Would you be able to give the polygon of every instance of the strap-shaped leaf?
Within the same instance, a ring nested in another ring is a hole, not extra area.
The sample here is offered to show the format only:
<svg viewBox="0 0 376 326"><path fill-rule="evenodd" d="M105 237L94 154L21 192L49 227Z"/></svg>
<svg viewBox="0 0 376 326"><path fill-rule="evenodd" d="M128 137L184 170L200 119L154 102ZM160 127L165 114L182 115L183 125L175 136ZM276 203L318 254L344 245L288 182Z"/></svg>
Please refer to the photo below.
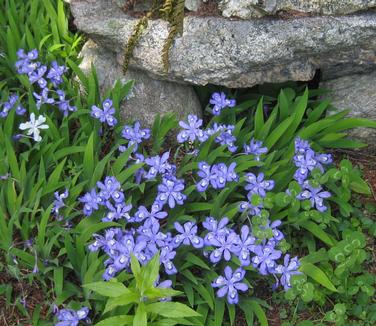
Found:
<svg viewBox="0 0 376 326"><path fill-rule="evenodd" d="M133 316L125 315L119 315L121 316L116 316L107 318L95 324L95 326L114 326L114 325L118 326L131 325L133 322Z"/></svg>
<svg viewBox="0 0 376 326"><path fill-rule="evenodd" d="M114 298L117 297L124 295L129 295L133 293L130 290L126 288L124 284L121 283L116 281L114 282L109 282L99 281L101 282L96 282L85 284L84 283L83 287L91 290L103 296L108 297Z"/></svg>
<svg viewBox="0 0 376 326"><path fill-rule="evenodd" d="M189 317L194 317L199 316L201 315L186 305L176 302L157 302L159 303L154 303L146 306L146 309L148 313L154 313L160 315L164 317L174 318Z"/></svg>
<svg viewBox="0 0 376 326"><path fill-rule="evenodd" d="M320 284L326 288L334 292L338 292L337 290L328 277L321 269L314 265L310 263L305 263L298 269L302 272L313 279Z"/></svg>

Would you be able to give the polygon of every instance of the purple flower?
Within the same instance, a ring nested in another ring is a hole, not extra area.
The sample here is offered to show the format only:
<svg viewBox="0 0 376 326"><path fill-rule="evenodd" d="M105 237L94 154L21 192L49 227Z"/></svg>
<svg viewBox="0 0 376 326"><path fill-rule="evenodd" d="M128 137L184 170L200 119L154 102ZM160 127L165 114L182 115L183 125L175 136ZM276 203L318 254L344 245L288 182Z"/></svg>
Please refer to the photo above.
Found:
<svg viewBox="0 0 376 326"><path fill-rule="evenodd" d="M144 177L147 179L152 179L156 177L159 172L159 174L163 174L165 173L171 169L171 165L168 163L168 159L170 154L170 152L166 152L161 156L156 156L148 158L145 159L145 163L151 168L149 170Z"/></svg>
<svg viewBox="0 0 376 326"><path fill-rule="evenodd" d="M310 200L311 205L312 209L315 206L318 211L323 212L327 210L327 207L323 204L323 199L329 198L332 195L328 192L326 191L322 191L321 192L322 188L321 186L317 188L311 186L309 182L305 181L303 184L303 189L304 189L297 197L297 199L302 200Z"/></svg>
<svg viewBox="0 0 376 326"><path fill-rule="evenodd" d="M317 163L318 163L315 158L315 152L310 149L309 149L303 154L296 154L294 157L294 162L296 167L298 167L294 175L294 179L298 181L300 183L304 182L307 178L309 174L314 168L318 167Z"/></svg>
<svg viewBox="0 0 376 326"><path fill-rule="evenodd" d="M19 98L19 96L18 95L13 93L9 95L8 101L3 103L3 108L1 112L0 113L0 117L4 118L8 116L9 112L15 105ZM18 105L16 109L16 114L19 115L23 115L26 111L21 105ZM0 104L1 106L1 102Z"/></svg>
<svg viewBox="0 0 376 326"><path fill-rule="evenodd" d="M273 273L276 266L276 264L275 260L279 259L281 256L282 252L278 250L275 250L274 246L268 245L257 245L254 249L255 256L251 259L253 267L258 268L261 275L266 275L269 273Z"/></svg>
<svg viewBox="0 0 376 326"><path fill-rule="evenodd" d="M238 291L247 292L248 288L247 284L241 282L245 276L245 272L243 269L239 268L234 271L227 265L224 270L225 276L226 277L220 276L211 284L213 288L220 288L217 292L217 296L221 298L227 294L227 300L229 304L237 304L239 300Z"/></svg>
<svg viewBox="0 0 376 326"><path fill-rule="evenodd" d="M113 199L114 200L116 204L121 203L123 203L125 197L123 192L121 190L121 186L120 182L114 177L112 176L110 177L106 177L103 183L99 181L98 183L97 181L97 186L100 190L99 194L97 195L99 196L101 200L99 204L103 204L107 201L111 199Z"/></svg>
<svg viewBox="0 0 376 326"><path fill-rule="evenodd" d="M233 143L237 140L236 139L232 134L233 130L235 129L235 125L220 125L216 123L214 123L212 128L210 128L205 132L210 136L219 133L215 139L215 142L220 144L222 145L226 145L230 152L234 152L238 149L237 148Z"/></svg>
<svg viewBox="0 0 376 326"><path fill-rule="evenodd" d="M28 74L30 83L33 84L36 82L38 83L39 87L43 89L46 88L47 84L47 82L44 77L45 74L47 70L47 66L43 65Z"/></svg>
<svg viewBox="0 0 376 326"><path fill-rule="evenodd" d="M214 238L221 237L219 236L224 236L230 233L230 230L225 226L227 225L229 221L227 217L224 217L218 222L215 218L211 217L207 217L203 223L203 227L209 231L206 235L204 239L204 241L205 245L210 246L211 244L211 240Z"/></svg>
<svg viewBox="0 0 376 326"><path fill-rule="evenodd" d="M159 283L159 276L154 285L157 288L166 289L170 289L172 286L172 281L170 280L166 280ZM163 298L160 299L158 300L162 302L171 301L171 297L167 297Z"/></svg>
<svg viewBox="0 0 376 326"><path fill-rule="evenodd" d="M196 248L201 248L204 246L204 242L202 238L198 236L197 235L198 228L196 224L192 222L189 221L184 224L184 226L177 222L174 223L175 228L180 234L176 235L173 241L173 242L176 247L180 245L182 243L185 245L191 245Z"/></svg>
<svg viewBox="0 0 376 326"><path fill-rule="evenodd" d="M222 109L226 108L227 107L231 108L235 106L236 105L236 101L233 99L227 99L225 93L223 92L219 93L215 92L216 93L213 93L209 102L209 103L213 105L213 107L212 111L213 115L219 115Z"/></svg>
<svg viewBox="0 0 376 326"><path fill-rule="evenodd" d="M71 309L63 309L58 312L57 317L58 323L55 324L55 326L76 326L79 324L80 320L83 320L87 318L89 311L88 307L84 307L80 309L76 311L75 311Z"/></svg>
<svg viewBox="0 0 376 326"><path fill-rule="evenodd" d="M308 141L304 140L300 138L296 138L295 141L295 153L298 154L304 154L306 151L311 149L311 148Z"/></svg>
<svg viewBox="0 0 376 326"><path fill-rule="evenodd" d="M15 66L19 74L29 74L31 73L38 67L39 63L36 63L32 61L35 60L38 58L38 51L35 49L31 51L26 54L24 50L25 49L19 49L17 52L17 56L19 60L15 63Z"/></svg>
<svg viewBox="0 0 376 326"><path fill-rule="evenodd" d="M37 260L36 260L33 268L32 273L35 274L39 273L39 270Z"/></svg>
<svg viewBox="0 0 376 326"><path fill-rule="evenodd" d="M195 115L188 115L188 124L183 121L180 121L179 124L184 130L183 130L177 135L177 139L179 143L183 143L187 141L194 142L197 138L200 142L204 142L208 139L208 135L201 129L200 128L202 125L202 119L197 119L199 118Z"/></svg>
<svg viewBox="0 0 376 326"><path fill-rule="evenodd" d="M309 174L313 169L318 168L321 172L325 172L322 164L326 165L332 163L332 156L329 154L316 154L310 147L308 142L297 138L295 141L295 155L293 159L296 167L298 167L294 175L294 179L298 181L301 184L308 178Z"/></svg>
<svg viewBox="0 0 376 326"><path fill-rule="evenodd" d="M204 162L199 162L198 166L199 170L197 174L202 178L196 185L198 191L201 192L205 191L210 184L215 189L220 189L224 188L227 182L238 181L238 176L235 172L236 162L231 163L228 168L224 163L215 164L211 167L208 163Z"/></svg>
<svg viewBox="0 0 376 326"><path fill-rule="evenodd" d="M241 233L238 241L235 243L233 245L232 251L237 253L239 259L241 264L241 266L246 266L250 265L250 257L251 251L253 252L255 245L256 238L250 234L250 231L248 226L247 225L243 225L241 229Z"/></svg>
<svg viewBox="0 0 376 326"><path fill-rule="evenodd" d="M292 275L301 274L298 270L300 263L297 257L290 259L290 255L286 254L284 258L284 264L282 265L278 265L275 269L275 273L281 275L280 280L281 285L283 286L286 291L291 287L291 285L290 280ZM278 280L277 283L275 287L279 286L278 285Z"/></svg>
<svg viewBox="0 0 376 326"><path fill-rule="evenodd" d="M117 123L117 119L112 115L115 113L115 109L112 107L113 103L110 99L105 99L102 104L103 110L94 105L92 107L91 112L91 116L97 119L101 122L103 123L105 122L111 127L115 126Z"/></svg>
<svg viewBox="0 0 376 326"><path fill-rule="evenodd" d="M137 239L139 241L145 241L147 244L147 248L153 255L157 253L158 249L166 245L167 234L160 232L160 226L158 220L150 218L145 221L145 223L137 229L139 235Z"/></svg>
<svg viewBox="0 0 376 326"><path fill-rule="evenodd" d="M57 104L59 109L63 114L65 116L66 116L70 113L68 112L74 112L78 109L74 106L70 106L69 102L70 101L65 99L66 95L64 91L62 90L57 90L56 92L59 98L59 101L56 101L55 104Z"/></svg>
<svg viewBox="0 0 376 326"><path fill-rule="evenodd" d="M134 150L132 151L136 152L138 148L138 144L140 144L141 143L143 139L149 139L150 137L150 129L141 129L140 126L140 122L136 121L134 125L134 127L127 125L123 128L122 133L122 137L127 140L129 141L128 146L128 147L134 145Z"/></svg>
<svg viewBox="0 0 376 326"><path fill-rule="evenodd" d="M61 66L60 67L56 61L54 61L51 63L51 67L48 73L47 74L47 78L51 80L52 84L56 87L62 83L63 81L62 77L67 70L66 66L63 65Z"/></svg>
<svg viewBox="0 0 376 326"><path fill-rule="evenodd" d="M226 145L229 151L233 153L234 152L237 150L237 146L234 145L235 141L236 143L236 138L232 133L234 126L228 126L223 129L223 131L215 138L215 142L220 144L221 145Z"/></svg>
<svg viewBox="0 0 376 326"><path fill-rule="evenodd" d="M69 195L69 193L67 189L65 189L65 191L63 193L59 194L59 192L54 192L55 200L53 204L52 212L53 212L58 215L59 213L59 209L65 206L64 199L66 199Z"/></svg>
<svg viewBox="0 0 376 326"><path fill-rule="evenodd" d="M167 213L163 211L161 211L162 207L162 206L157 203L154 203L151 208L151 209L150 213L144 206L139 206L139 207L135 214L134 218L136 222L142 222L143 220L151 218L160 219L167 217Z"/></svg>
<svg viewBox="0 0 376 326"><path fill-rule="evenodd" d="M263 154L267 153L268 149L266 147L262 147L263 145L264 144L260 141L256 140L253 138L252 138L249 145L245 144L244 145L244 150L246 154L255 156L255 160L258 161L260 160L260 156Z"/></svg>
<svg viewBox="0 0 376 326"><path fill-rule="evenodd" d="M121 229L119 228L111 228L105 231L105 236L102 236L97 234L93 234L95 241L91 244L88 246L89 250L93 252L97 251L101 248L109 255L114 253L116 248L117 241L121 239L122 233Z"/></svg>
<svg viewBox="0 0 376 326"><path fill-rule="evenodd" d="M238 235L234 231L230 230L229 234L217 236L210 239L210 244L215 248L210 255L210 261L213 263L217 263L222 259L222 255L225 260L228 261L231 259L231 252L236 254L238 250L238 246L235 246L235 244L238 244L240 240Z"/></svg>
<svg viewBox="0 0 376 326"><path fill-rule="evenodd" d="M95 190L96 189L94 189L89 192L85 194L85 195L79 198L79 201L84 204L84 206L83 211L86 216L90 216L93 212L93 210L98 210L99 208L98 204L102 202L102 200L98 195Z"/></svg>
<svg viewBox="0 0 376 326"><path fill-rule="evenodd" d="M268 220L265 226L261 227L263 229L271 229L272 231L273 237L272 239L277 243L281 241L284 237L283 233L279 230L277 228L283 223L279 220L276 220L271 223L270 222L269 220Z"/></svg>
<svg viewBox="0 0 376 326"><path fill-rule="evenodd" d="M239 207L239 211L242 212L246 212L250 215L252 216L256 216L260 214L263 207L262 203L258 203L257 205L253 205L253 204L249 202L244 201L240 203ZM249 199L250 201L250 198Z"/></svg>
<svg viewBox="0 0 376 326"><path fill-rule="evenodd" d="M329 164L333 162L333 159L331 154L316 154L315 159L322 164Z"/></svg>
<svg viewBox="0 0 376 326"><path fill-rule="evenodd" d="M266 191L269 191L273 189L275 184L273 180L264 180L264 175L263 173L259 173L257 177L252 173L248 173L244 176L246 177L246 182L249 183L245 186L245 190L249 190L248 196L251 196L252 194L256 194L262 197L266 197Z"/></svg>
<svg viewBox="0 0 376 326"><path fill-rule="evenodd" d="M187 197L186 195L181 192L184 190L184 184L183 180L174 178L163 178L162 184L158 185L158 193L156 201L162 204L168 203L170 208L174 208L175 204L182 205Z"/></svg>
<svg viewBox="0 0 376 326"><path fill-rule="evenodd" d="M127 205L123 203L118 203L114 205L108 201L107 200L106 205L106 206L109 210L107 214L102 220L104 222L110 222L114 220L118 220L123 218L130 222L131 218L128 212L132 209L132 205Z"/></svg>
<svg viewBox="0 0 376 326"><path fill-rule="evenodd" d="M175 266L172 261L175 258L176 252L172 250L170 246L165 246L161 248L160 262L164 265L166 274L170 275L178 273L177 272L177 270Z"/></svg>
<svg viewBox="0 0 376 326"><path fill-rule="evenodd" d="M26 113L26 109L20 104L16 106L16 114L20 116L24 115Z"/></svg>
<svg viewBox="0 0 376 326"><path fill-rule="evenodd" d="M46 104L54 104L55 102L56 101L52 98L48 98L49 92L48 88L44 88L43 90L42 88L41 94L39 94L35 92L33 92L33 96L35 97L37 101L36 105L38 110L40 109L41 105Z"/></svg>

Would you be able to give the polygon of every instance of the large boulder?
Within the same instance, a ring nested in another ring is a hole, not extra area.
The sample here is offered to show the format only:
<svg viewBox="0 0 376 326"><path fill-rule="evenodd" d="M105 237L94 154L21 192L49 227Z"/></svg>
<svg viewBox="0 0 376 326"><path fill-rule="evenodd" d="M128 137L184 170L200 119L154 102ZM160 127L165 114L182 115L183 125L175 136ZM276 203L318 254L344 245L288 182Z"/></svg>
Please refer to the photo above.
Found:
<svg viewBox="0 0 376 326"><path fill-rule="evenodd" d="M376 120L376 71L368 74L346 76L321 83L320 87L330 90L332 92L328 95L331 99L333 105L339 109L351 109L349 116L373 119ZM376 148L376 130L367 128L356 128L350 134L355 138L359 139L367 143L374 148Z"/></svg>
<svg viewBox="0 0 376 326"><path fill-rule="evenodd" d="M134 86L131 92L127 98L123 103L121 109L124 119L136 120L140 120L144 126L151 126L157 113L162 115L168 112L175 112L177 117L183 119L189 114L195 114L199 116L202 114L201 107L196 94L191 86L164 81L156 80L148 76L145 72L132 68L124 75L121 67L117 62L114 53L104 48L100 47L90 39L84 46L80 54L83 58L80 68L86 73L90 71L92 63L97 71L99 86L102 94L113 85L116 80L120 80L124 83L130 80L134 80Z"/></svg>
<svg viewBox="0 0 376 326"><path fill-rule="evenodd" d="M168 34L168 22L161 20L151 20L137 43L129 67L143 70L157 78L198 85L215 84L236 88L247 87L268 82L272 83L288 81L307 81L313 77L318 68L326 79L370 70L376 68L376 13L372 11L352 15L335 17L331 16L321 16L285 19L275 18L265 18L250 20L234 20L221 17L205 17L187 16L184 20L184 30L181 37L176 37L170 50L170 66L167 73L163 70L162 57L162 49ZM138 19L127 15L111 0L71 0L71 8L77 27L100 45L118 54L118 62L122 61L124 50Z"/></svg>
<svg viewBox="0 0 376 326"><path fill-rule="evenodd" d="M365 10L376 7L376 0L312 0L308 1L296 0L266 0L262 1L256 0L222 0L218 3L224 17L238 17L244 19L248 19L257 17L261 17L269 15L273 15L281 11L298 13L302 14L329 15L343 15Z"/></svg>

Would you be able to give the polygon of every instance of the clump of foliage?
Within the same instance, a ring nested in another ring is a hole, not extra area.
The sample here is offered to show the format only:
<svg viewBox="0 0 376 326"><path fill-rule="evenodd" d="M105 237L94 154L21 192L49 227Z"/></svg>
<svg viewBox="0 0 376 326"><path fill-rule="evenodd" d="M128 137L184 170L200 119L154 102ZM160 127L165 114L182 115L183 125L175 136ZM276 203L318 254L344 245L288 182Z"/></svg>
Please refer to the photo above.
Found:
<svg viewBox="0 0 376 326"><path fill-rule="evenodd" d="M250 326L256 318L261 325L267 325L266 311L270 306L257 290L266 288L276 302L295 306L298 311L317 304L324 312L317 323L332 322L341 325L374 323L376 317L373 299L375 278L363 267L370 258L367 249L366 234L374 235L375 223L363 215L361 205L353 202L354 193L369 195L370 191L359 170L346 159L336 164L328 151L333 148L356 148L365 145L347 138L346 130L356 127L376 127L376 123L365 119L346 118L348 111L326 116L330 102L317 100L317 90L283 88L276 97L254 94L240 103L222 93L213 93L206 109L207 122L193 115L178 123L172 114L156 118L151 130L132 120L122 125L119 113L120 105L132 87L132 83L117 83L101 97L95 71L86 76L80 71L74 45L80 40L68 33L63 3L59 0L56 7L48 0L27 4L4 1L5 10L1 17L11 32L34 28L17 41L5 33L1 73L4 81L1 85L0 127L0 248L3 258L2 269L20 282L38 283L50 308L44 319L67 325L89 322L89 318L98 325L234 325L237 312L242 312ZM27 299L20 295L17 308L37 324L42 324L39 307L29 316ZM46 18L44 27L53 36L41 37L32 23L37 14ZM11 284L0 287L10 305L12 288ZM168 146L163 140L176 131L176 142ZM27 24L12 24L16 17ZM53 38L59 38L59 46L54 46ZM77 78L84 89L82 93Z"/></svg>

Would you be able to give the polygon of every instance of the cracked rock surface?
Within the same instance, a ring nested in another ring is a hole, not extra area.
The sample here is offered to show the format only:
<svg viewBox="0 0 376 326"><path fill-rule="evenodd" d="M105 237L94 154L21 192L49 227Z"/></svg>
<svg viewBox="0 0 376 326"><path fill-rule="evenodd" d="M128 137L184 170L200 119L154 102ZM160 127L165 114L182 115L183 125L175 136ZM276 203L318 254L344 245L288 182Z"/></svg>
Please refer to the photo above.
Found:
<svg viewBox="0 0 376 326"><path fill-rule="evenodd" d="M205 17L187 16L184 21L184 32L174 40L170 53L170 67L168 72L164 73L161 58L163 45L168 33L168 24L162 20L150 21L135 49L129 66L144 71L155 78L197 85L215 84L230 87L247 87L268 82L275 83L294 80L299 81L311 80L316 70L320 69L324 78L333 78L365 71L370 71L376 67L376 13L372 11L363 13L337 17L329 16L319 16L288 19L268 18L249 20L234 20L221 17ZM124 49L138 19L126 15L112 0L71 0L71 8L77 27L102 47L116 53L118 62L122 62Z"/></svg>

